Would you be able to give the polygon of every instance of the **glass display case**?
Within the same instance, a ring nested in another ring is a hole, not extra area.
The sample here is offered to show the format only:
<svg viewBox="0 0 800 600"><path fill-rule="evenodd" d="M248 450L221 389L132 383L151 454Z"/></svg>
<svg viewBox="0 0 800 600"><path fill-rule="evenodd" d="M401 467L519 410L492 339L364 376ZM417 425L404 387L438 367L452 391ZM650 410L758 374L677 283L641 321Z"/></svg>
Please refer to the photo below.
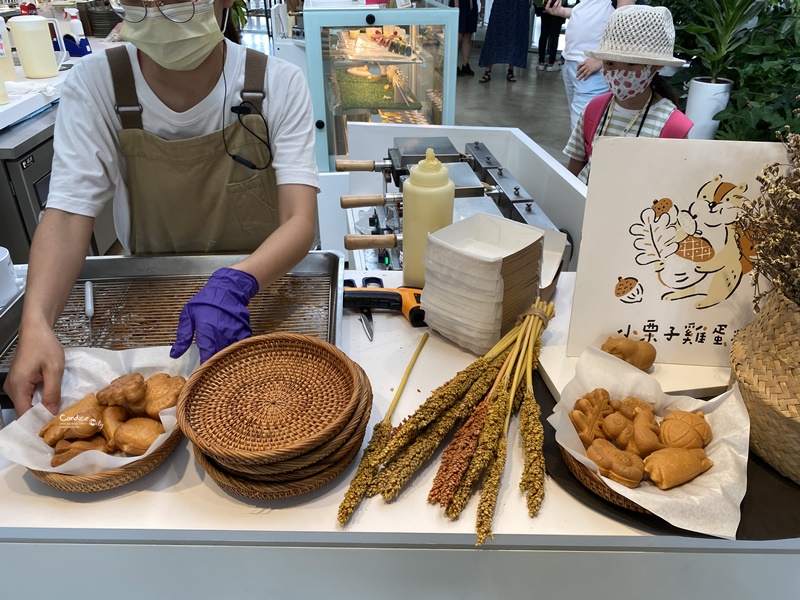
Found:
<svg viewBox="0 0 800 600"><path fill-rule="evenodd" d="M432 0L419 0L409 8L388 8L384 5L367 5L347 0L306 0L303 9L304 31L308 61L308 71L316 128L316 157L320 171L333 171L336 158L348 155L347 121L388 123L454 125L457 54L458 10Z"/></svg>

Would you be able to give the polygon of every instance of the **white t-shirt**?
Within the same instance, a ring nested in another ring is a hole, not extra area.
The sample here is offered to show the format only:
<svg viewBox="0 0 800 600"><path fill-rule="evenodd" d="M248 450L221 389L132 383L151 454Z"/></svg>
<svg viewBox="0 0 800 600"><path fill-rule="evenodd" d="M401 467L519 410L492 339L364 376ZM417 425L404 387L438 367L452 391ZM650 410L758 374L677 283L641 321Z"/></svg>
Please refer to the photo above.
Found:
<svg viewBox="0 0 800 600"><path fill-rule="evenodd" d="M602 124L598 124L593 143L601 134L608 137L634 137L655 138L659 137L668 119L677 108L669 99L661 98L647 110L646 120L641 122L645 115L643 109L637 110L624 108L615 103L612 113L606 117L605 132L600 131ZM588 183L591 166L591 157L587 156L584 144L584 116L586 111L584 108L563 152L568 157L582 162L588 161L577 177L584 183Z"/></svg>
<svg viewBox="0 0 800 600"><path fill-rule="evenodd" d="M565 37L565 46L562 56L567 60L581 62L586 59L585 50L593 51L598 49L607 22L614 9L610 0L582 0L573 9L567 25Z"/></svg>
<svg viewBox="0 0 800 600"><path fill-rule="evenodd" d="M114 110L115 98L108 60L104 53L83 57L69 73L61 90L60 106L55 128L53 168L47 207L96 218L108 200L113 199L116 234L124 248L129 248L130 222L125 166L118 139L121 123ZM307 81L298 67L271 55L268 60L267 91L262 113L267 120L277 184L304 184L319 189L319 176L315 160L312 109ZM182 113L175 112L162 103L146 83L140 68L135 46L128 44L138 98L143 108L142 117L144 130L167 140L183 139L213 133L238 118L229 108L242 102L240 93L244 85L245 48L226 40L225 85L221 76L211 93L194 107ZM225 86L228 95L223 101Z"/></svg>

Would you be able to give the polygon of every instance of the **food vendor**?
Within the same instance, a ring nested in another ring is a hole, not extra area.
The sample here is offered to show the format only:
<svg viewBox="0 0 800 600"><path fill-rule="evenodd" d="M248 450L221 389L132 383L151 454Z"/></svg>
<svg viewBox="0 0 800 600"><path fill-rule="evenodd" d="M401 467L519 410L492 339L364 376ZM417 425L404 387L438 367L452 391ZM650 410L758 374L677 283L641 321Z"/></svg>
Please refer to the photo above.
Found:
<svg viewBox="0 0 800 600"><path fill-rule="evenodd" d="M201 290L183 307L171 356L180 356L195 338L202 359L251 334L247 305L258 290L272 284L305 256L313 243L319 178L315 161L311 103L307 83L298 67L233 43L223 35L221 23L227 23L233 0L111 0L112 7L124 21L120 35L131 43L80 59L64 81L55 131L55 153L47 208L38 226L32 244L18 348L4 387L19 415L30 409L35 385L43 384L43 404L53 413L58 408L65 357L53 329L83 266L96 218L106 202L113 201L115 228L121 245L129 253L139 255L209 253L247 253L247 258L213 273Z"/></svg>

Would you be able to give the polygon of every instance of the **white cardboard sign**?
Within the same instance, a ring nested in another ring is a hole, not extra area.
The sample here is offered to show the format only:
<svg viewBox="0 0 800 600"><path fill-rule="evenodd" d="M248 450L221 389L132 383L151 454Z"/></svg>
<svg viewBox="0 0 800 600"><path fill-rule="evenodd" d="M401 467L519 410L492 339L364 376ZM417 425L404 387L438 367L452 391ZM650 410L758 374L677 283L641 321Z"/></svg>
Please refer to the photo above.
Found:
<svg viewBox="0 0 800 600"><path fill-rule="evenodd" d="M588 345L599 347L610 336L643 339L655 344L658 363L721 366L729 365L728 355L734 333L752 320L752 247L746 234L733 223L743 201L757 197L760 187L756 179L765 164L786 161L785 148L779 143L623 138L600 138L594 150L584 218L583 234L567 348L568 356L579 356Z"/></svg>

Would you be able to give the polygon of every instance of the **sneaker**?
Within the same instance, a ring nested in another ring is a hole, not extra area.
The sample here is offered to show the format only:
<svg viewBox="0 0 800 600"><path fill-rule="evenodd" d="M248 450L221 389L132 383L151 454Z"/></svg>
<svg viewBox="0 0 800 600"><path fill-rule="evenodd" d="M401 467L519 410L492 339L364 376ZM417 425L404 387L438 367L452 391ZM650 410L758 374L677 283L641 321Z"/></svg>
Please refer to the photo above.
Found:
<svg viewBox="0 0 800 600"><path fill-rule="evenodd" d="M539 62L536 68L538 72L539 71L545 71L546 67L545 63L541 62Z"/></svg>
<svg viewBox="0 0 800 600"><path fill-rule="evenodd" d="M462 70L463 75L468 76L474 76L475 74L468 62L467 64L463 66L461 70Z"/></svg>
<svg viewBox="0 0 800 600"><path fill-rule="evenodd" d="M548 64L545 70L548 72L558 71L561 70L561 66L558 62L554 64Z"/></svg>

